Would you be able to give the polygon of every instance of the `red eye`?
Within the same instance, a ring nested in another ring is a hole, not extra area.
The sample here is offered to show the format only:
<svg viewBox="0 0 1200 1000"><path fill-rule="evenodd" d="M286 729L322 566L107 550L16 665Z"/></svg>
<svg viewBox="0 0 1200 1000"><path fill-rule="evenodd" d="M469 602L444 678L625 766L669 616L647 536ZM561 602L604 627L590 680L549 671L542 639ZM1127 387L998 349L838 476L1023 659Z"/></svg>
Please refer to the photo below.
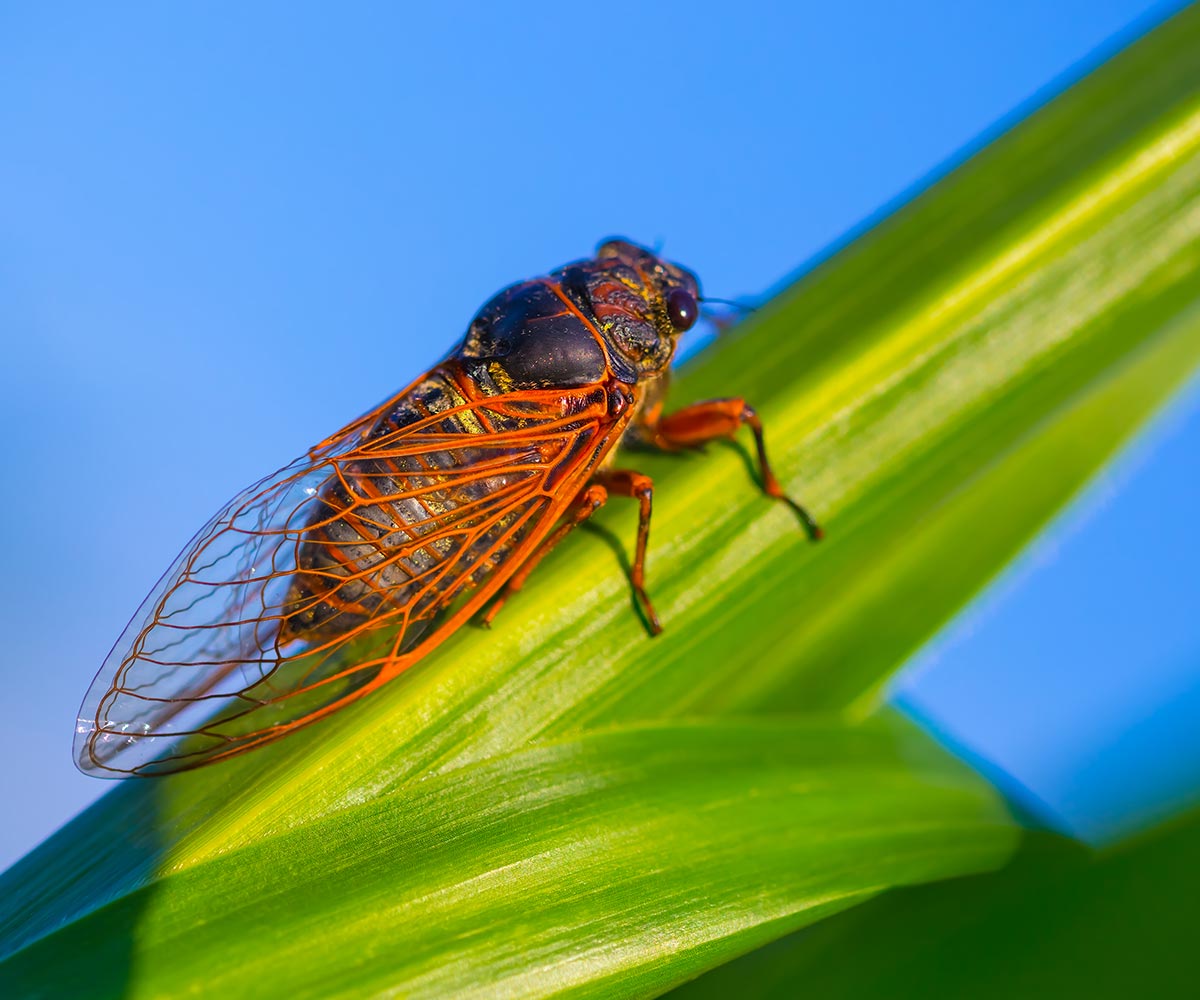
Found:
<svg viewBox="0 0 1200 1000"><path fill-rule="evenodd" d="M695 298L686 290L682 288L676 288L670 292L667 298L667 309L669 318L672 325L677 331L683 332L693 326L698 316L698 306Z"/></svg>

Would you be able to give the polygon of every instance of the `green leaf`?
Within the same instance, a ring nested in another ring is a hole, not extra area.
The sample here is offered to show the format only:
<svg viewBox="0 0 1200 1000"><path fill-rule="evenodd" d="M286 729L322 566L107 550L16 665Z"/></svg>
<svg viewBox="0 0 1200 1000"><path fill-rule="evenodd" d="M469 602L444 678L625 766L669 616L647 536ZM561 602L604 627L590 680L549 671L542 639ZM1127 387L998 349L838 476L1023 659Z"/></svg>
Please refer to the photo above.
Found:
<svg viewBox="0 0 1200 1000"><path fill-rule="evenodd" d="M270 925L335 907L330 889L374 856L327 852L297 869L289 859L320 822L354 845L353 826L377 800L391 803L474 765L505 769L539 741L583 746L594 729L686 717L831 711L865 718L890 674L1027 541L1200 362L1200 9L1191 7L1054 101L787 289L744 326L690 363L674 387L677 401L715 394L744 394L760 410L780 477L826 523L827 541L809 546L789 511L756 491L751 457L740 447L713 447L706 456L624 455L657 479L649 583L667 632L652 641L637 618L621 568L632 540L635 514L617 503L553 554L488 632L467 628L407 675L354 707L277 745L207 770L118 788L0 878L0 955L31 945L45 961L51 941L86 928L109 957L153 940L153 901L161 898L220 920L202 874L245 854L309 891L275 895L297 914L260 910L265 949ZM693 915L731 908L742 914L757 889L709 880L699 867L691 869ZM624 983L618 955L639 947L633 926L607 965L584 927L572 940L597 983ZM550 933L554 907L543 897L528 910L527 931ZM465 823L474 804L447 791L440 818ZM672 788L665 771L640 786L646 808ZM379 928L358 922L357 949L370 953ZM488 872L484 853L467 864L473 838L463 835L464 867ZM856 863L871 872L877 859L864 847ZM210 970L226 960L208 953Z"/></svg>
<svg viewBox="0 0 1200 1000"><path fill-rule="evenodd" d="M1012 865L995 874L887 894L856 910L727 965L672 994L678 1000L728 997L732 990L768 999L796 997L800 983L805 993L833 1000L856 998L950 998L1074 997L1187 996L1196 993L1195 930L1200 924L1200 896L1194 890L1195 872L1200 869L1200 814L1097 857L1078 845L1043 836L1030 838Z"/></svg>
<svg viewBox="0 0 1200 1000"><path fill-rule="evenodd" d="M76 922L0 965L0 995L161 995L168 994L361 996L389 990L409 998L567 992L620 995L662 989L781 934L891 886L978 870L1006 859L1017 836L1003 809L964 767L941 758L914 764L904 736L877 726L701 723L609 731L540 746L442 774L168 877ZM132 941L129 954L113 954L116 942Z"/></svg>

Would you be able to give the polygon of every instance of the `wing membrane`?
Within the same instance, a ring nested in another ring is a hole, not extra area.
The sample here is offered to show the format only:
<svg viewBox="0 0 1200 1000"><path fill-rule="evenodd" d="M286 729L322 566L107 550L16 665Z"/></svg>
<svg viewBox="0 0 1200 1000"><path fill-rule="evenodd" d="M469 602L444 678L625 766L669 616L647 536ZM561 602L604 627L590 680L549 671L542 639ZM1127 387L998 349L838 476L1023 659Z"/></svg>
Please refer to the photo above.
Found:
<svg viewBox="0 0 1200 1000"><path fill-rule="evenodd" d="M604 452L612 426L600 397L533 392L465 402L426 378L284 468L240 493L215 515L186 547L140 608L103 664L79 712L75 759L82 770L103 776L162 773L194 767L280 737L379 686L418 659L488 598L552 525Z"/></svg>

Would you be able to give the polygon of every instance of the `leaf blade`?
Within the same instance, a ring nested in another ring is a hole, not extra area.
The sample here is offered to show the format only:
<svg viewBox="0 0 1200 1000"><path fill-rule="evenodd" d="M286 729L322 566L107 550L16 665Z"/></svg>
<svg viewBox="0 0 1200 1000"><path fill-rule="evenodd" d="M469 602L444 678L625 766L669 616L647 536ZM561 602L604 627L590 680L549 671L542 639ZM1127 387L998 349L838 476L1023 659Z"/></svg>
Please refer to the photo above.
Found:
<svg viewBox="0 0 1200 1000"><path fill-rule="evenodd" d="M319 981L321 994L349 996L394 989L407 996L544 995L564 990L603 993L606 979L628 991L666 988L753 945L890 886L995 866L1007 857L1018 835L997 799L960 765L913 746L911 734L881 726L849 727L837 722L779 723L753 721L619 728L539 746L451 771L165 878L39 942L0 966L0 980L18 995L34 987L64 992L84 987L103 992L110 967L131 996L202 989L227 994L302 993ZM124 918L137 928L131 971L121 962L106 965L101 948Z"/></svg>
<svg viewBox="0 0 1200 1000"><path fill-rule="evenodd" d="M1194 813L1112 851L1099 854L1047 835L1030 837L1011 864L1000 871L947 884L884 894L853 914L842 915L808 935L787 939L709 974L675 992L678 1000L726 996L731 985L753 983L754 994L765 998L794 996L797 981L817 995L828 998L961 996L988 998L1064 995L1106 997L1187 995L1194 991L1193 934L1200 911L1195 894L1180 890L1180 878L1195 870L1200 854L1200 818ZM869 964L854 960L863 953L873 956Z"/></svg>

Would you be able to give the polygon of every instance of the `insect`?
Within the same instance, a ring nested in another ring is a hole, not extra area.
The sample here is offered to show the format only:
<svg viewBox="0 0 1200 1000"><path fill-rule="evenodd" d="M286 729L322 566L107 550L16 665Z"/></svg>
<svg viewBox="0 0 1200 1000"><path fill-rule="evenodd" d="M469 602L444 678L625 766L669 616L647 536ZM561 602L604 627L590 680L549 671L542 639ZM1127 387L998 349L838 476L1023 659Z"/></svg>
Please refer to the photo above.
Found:
<svg viewBox="0 0 1200 1000"><path fill-rule="evenodd" d="M806 511L787 497L769 467L759 417L741 398L717 399L664 413L667 372L679 338L699 317L700 289L695 274L627 241L610 240L593 257L502 290L477 313L461 343L432 370L292 463L237 495L199 531L148 596L102 665L79 711L75 760L84 773L110 777L163 774L211 763L282 737L381 686L415 663L474 615L489 622L545 555L612 496L632 498L640 505L631 586L651 633L662 629L644 584L652 504L651 478L612 464L621 439L667 450L694 448L748 426L754 433L764 492L791 505L814 541L821 531Z"/></svg>

